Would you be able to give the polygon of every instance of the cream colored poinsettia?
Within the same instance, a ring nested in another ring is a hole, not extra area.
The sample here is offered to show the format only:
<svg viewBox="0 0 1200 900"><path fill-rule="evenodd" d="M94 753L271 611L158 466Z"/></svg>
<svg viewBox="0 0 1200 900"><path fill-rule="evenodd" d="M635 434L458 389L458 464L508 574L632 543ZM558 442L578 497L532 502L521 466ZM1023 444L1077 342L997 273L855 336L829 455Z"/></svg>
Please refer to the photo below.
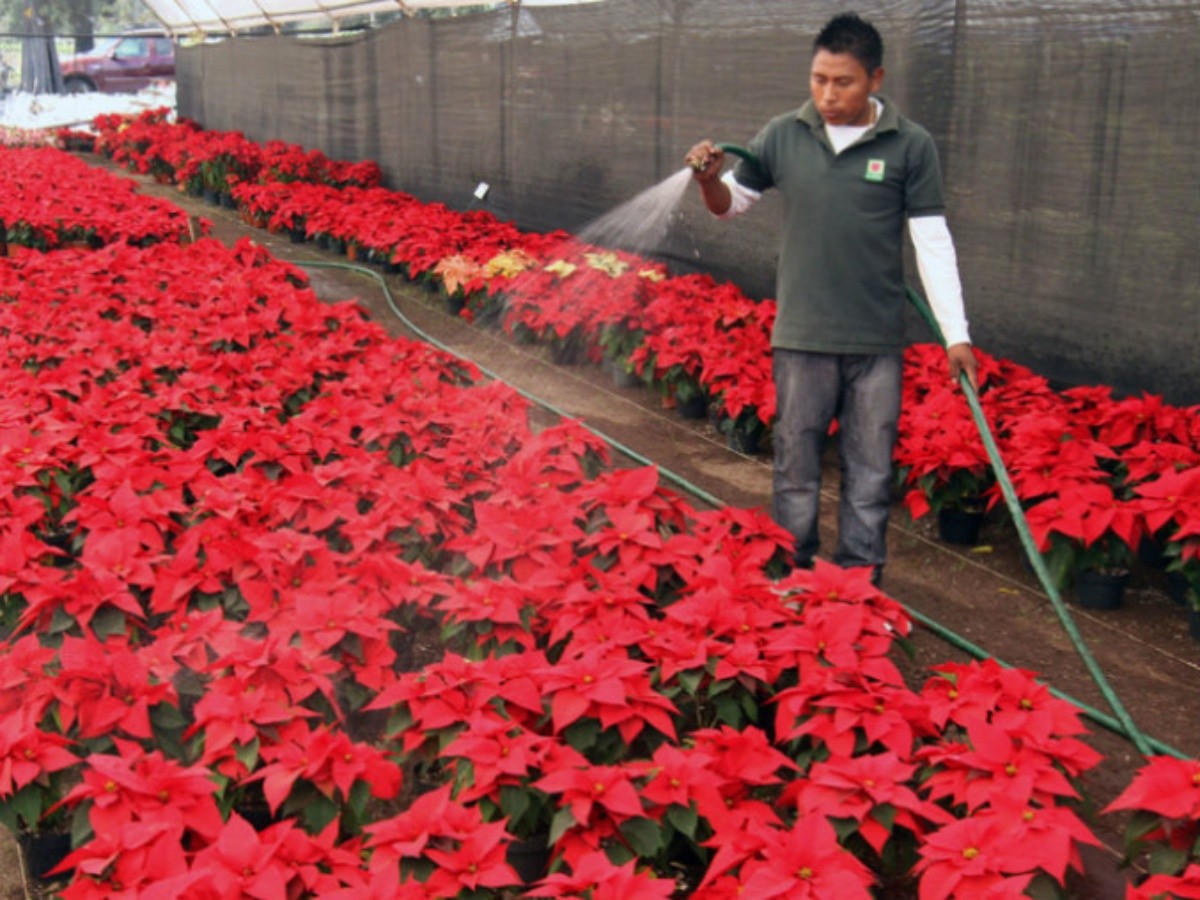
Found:
<svg viewBox="0 0 1200 900"><path fill-rule="evenodd" d="M576 271L577 266L562 259L560 259L548 264L544 270L555 274L564 279L568 277Z"/></svg>
<svg viewBox="0 0 1200 900"><path fill-rule="evenodd" d="M587 264L592 268L603 272L613 278L617 278L628 270L629 264L621 260L615 253L609 252L589 253L584 254Z"/></svg>
<svg viewBox="0 0 1200 900"><path fill-rule="evenodd" d="M499 254L489 260L484 266L484 276L489 279L497 277L510 278L532 267L537 262L528 252L518 248L514 248Z"/></svg>

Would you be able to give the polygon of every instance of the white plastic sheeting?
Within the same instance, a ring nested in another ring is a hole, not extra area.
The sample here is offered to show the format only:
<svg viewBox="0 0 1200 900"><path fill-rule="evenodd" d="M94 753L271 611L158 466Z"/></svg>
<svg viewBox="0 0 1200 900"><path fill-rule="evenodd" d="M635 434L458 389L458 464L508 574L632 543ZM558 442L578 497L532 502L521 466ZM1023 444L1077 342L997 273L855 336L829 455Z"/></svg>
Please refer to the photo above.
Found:
<svg viewBox="0 0 1200 900"><path fill-rule="evenodd" d="M444 9L474 7L566 6L602 0L500 0L490 3L471 3L467 0L144 0L148 9L175 36L200 33L209 34L236 34L265 26L278 30L285 25L301 22L323 24L335 31L347 17L391 13L411 14L424 9Z"/></svg>

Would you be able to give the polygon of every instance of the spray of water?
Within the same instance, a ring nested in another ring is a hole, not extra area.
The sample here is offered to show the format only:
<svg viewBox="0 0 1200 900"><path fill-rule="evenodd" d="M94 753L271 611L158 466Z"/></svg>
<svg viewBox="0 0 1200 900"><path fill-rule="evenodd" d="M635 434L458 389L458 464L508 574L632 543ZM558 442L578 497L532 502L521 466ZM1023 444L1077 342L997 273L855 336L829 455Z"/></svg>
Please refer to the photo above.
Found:
<svg viewBox="0 0 1200 900"><path fill-rule="evenodd" d="M576 235L581 241L598 246L621 249L642 255L649 255L661 245L671 226L677 209L685 196L693 171L687 166L678 172L642 192L630 200L587 224Z"/></svg>

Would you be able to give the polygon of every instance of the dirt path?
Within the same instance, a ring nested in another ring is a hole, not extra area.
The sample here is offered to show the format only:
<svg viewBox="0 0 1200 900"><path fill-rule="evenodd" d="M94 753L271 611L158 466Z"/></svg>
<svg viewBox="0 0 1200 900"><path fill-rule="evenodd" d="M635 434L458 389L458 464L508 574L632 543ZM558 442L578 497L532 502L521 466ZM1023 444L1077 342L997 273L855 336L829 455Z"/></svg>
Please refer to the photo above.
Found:
<svg viewBox="0 0 1200 900"><path fill-rule="evenodd" d="M386 278L403 313L422 330L517 387L542 398L730 504L752 508L769 503L770 463L768 456L744 457L727 450L723 437L705 421L684 421L643 388L615 388L598 368L555 366L540 348L514 345L497 332L476 328L448 314L434 296L390 276ZM1103 713L1112 714L1026 566L1011 526L986 525L982 545L961 550L939 542L930 523L909 524L897 511L890 531L890 556L883 587L894 597L1008 664L1034 670L1057 689ZM1200 644L1188 637L1185 614L1166 597L1162 572L1138 570L1123 609L1100 614L1074 609L1074 617L1086 642L1137 725L1149 736L1192 756L1200 753ZM216 209L144 178L144 193L165 197L214 222L214 236L229 243L247 234L282 259L335 261L332 254L245 226L234 211ZM326 302L357 298L391 334L409 334L371 278L348 270L312 270L313 287ZM1089 802L1100 809L1128 782L1140 758L1129 741L1094 724L1091 742L1107 759L1084 785ZM1122 822L1108 818L1097 825L1106 850L1087 852L1088 878L1075 889L1089 900L1123 897L1127 875L1117 870ZM968 656L959 648L920 628L913 643L917 654L911 671L919 679L921 667ZM828 457L821 529L827 546L832 544L836 495L836 459ZM6 893L0 872L0 899L21 894ZM84 157L95 164L113 168L97 158Z"/></svg>

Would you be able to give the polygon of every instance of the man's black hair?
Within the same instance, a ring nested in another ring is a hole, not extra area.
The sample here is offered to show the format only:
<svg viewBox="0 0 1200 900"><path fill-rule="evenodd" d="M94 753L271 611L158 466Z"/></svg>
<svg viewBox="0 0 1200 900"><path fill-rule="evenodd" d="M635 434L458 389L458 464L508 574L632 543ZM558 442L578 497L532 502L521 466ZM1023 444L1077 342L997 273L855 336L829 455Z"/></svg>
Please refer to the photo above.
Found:
<svg viewBox="0 0 1200 900"><path fill-rule="evenodd" d="M874 26L854 13L847 13L836 16L827 22L814 40L813 51L825 50L831 53L848 53L854 56L864 67L869 74L873 74L882 66L883 54L883 44L881 36Z"/></svg>

